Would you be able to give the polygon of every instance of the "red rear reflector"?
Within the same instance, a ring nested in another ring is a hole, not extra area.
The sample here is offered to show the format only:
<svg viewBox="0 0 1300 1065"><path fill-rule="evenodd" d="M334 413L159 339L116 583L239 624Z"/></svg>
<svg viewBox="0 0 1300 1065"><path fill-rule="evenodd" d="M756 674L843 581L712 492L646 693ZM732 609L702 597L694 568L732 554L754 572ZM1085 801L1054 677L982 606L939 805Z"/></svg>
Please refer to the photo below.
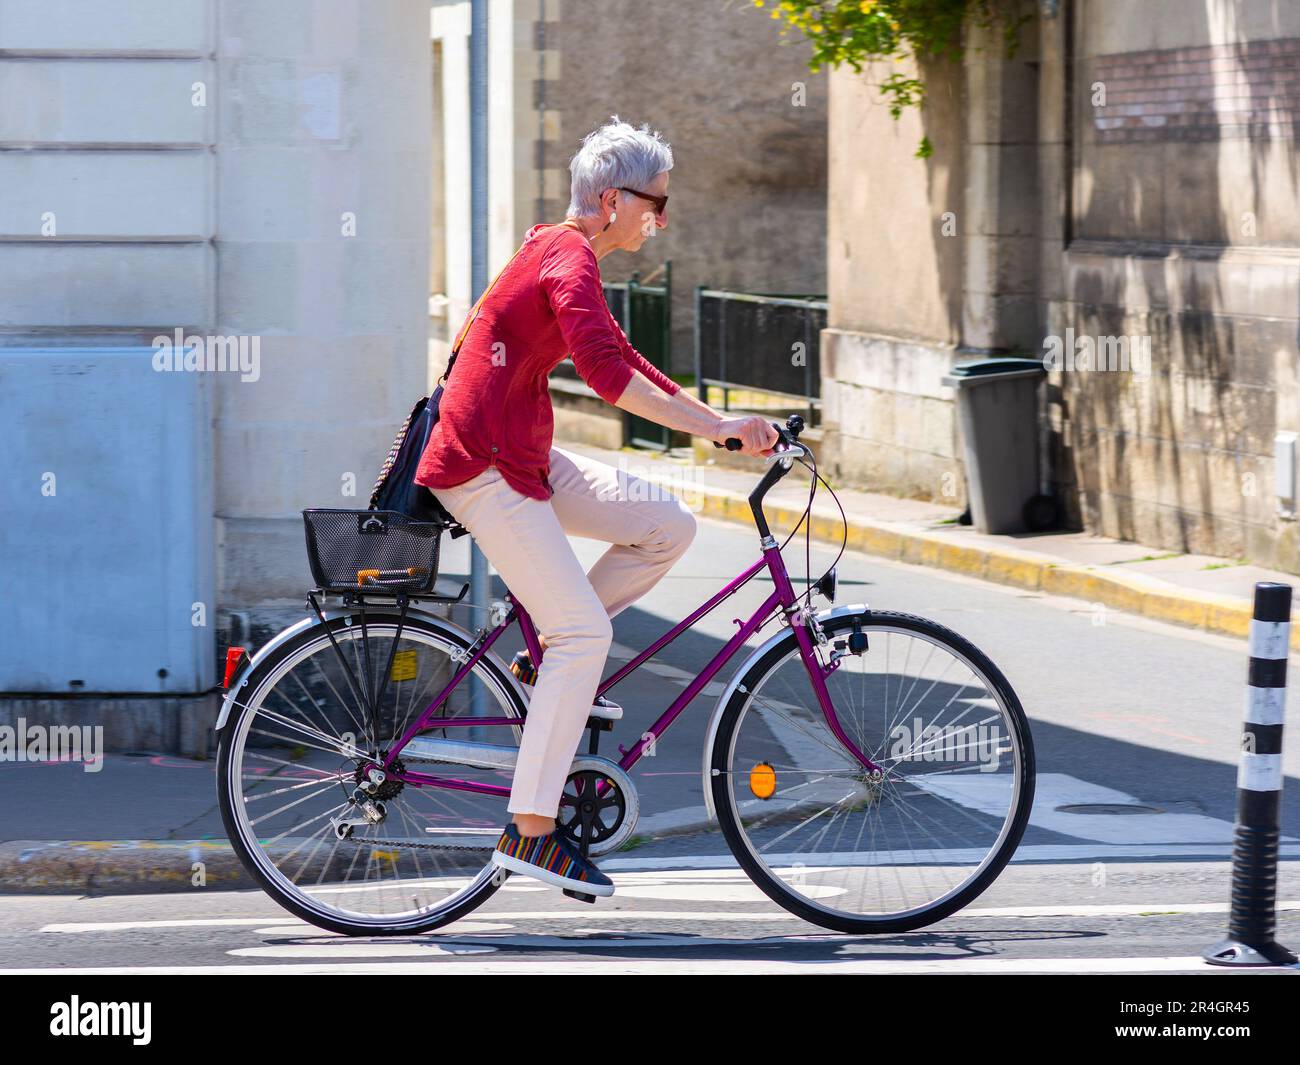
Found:
<svg viewBox="0 0 1300 1065"><path fill-rule="evenodd" d="M242 661L247 655L244 647L231 647L227 649L224 675L222 687L228 690Z"/></svg>

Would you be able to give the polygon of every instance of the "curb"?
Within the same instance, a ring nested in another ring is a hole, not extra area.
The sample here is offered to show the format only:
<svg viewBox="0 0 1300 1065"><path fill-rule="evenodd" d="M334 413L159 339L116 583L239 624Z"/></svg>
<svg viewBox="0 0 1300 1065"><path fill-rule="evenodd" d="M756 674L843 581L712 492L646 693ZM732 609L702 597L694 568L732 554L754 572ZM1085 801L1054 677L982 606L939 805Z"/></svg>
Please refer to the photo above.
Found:
<svg viewBox="0 0 1300 1065"><path fill-rule="evenodd" d="M1159 621L1241 639L1248 636L1253 608L1248 600L1185 589L1158 578L1143 575L1102 572L1097 567L1054 561L1049 557L1012 549L967 546L908 526L849 519L846 548L898 561L939 569L995 583L1051 594L1081 599ZM709 517L752 526L753 516L745 496L727 489L693 484L684 494L693 494L702 504L698 512ZM839 544L844 534L842 519L814 511L811 518L812 537L821 542ZM793 528L804 508L766 502L765 511L772 527ZM1292 625L1290 647L1300 652L1300 625Z"/></svg>
<svg viewBox="0 0 1300 1065"><path fill-rule="evenodd" d="M164 841L140 840L83 841L20 840L0 843L0 894L105 894L198 891L209 889L246 889L256 887L228 843L214 840Z"/></svg>
<svg viewBox="0 0 1300 1065"><path fill-rule="evenodd" d="M260 885L249 875L227 842L212 840L132 840L86 841L22 840L0 843L0 895L33 894L147 894L259 889ZM647 817L638 824L636 835L657 839L716 829L702 808L673 811ZM196 882L196 863L202 863L201 882ZM618 858L618 852L613 852L601 860Z"/></svg>

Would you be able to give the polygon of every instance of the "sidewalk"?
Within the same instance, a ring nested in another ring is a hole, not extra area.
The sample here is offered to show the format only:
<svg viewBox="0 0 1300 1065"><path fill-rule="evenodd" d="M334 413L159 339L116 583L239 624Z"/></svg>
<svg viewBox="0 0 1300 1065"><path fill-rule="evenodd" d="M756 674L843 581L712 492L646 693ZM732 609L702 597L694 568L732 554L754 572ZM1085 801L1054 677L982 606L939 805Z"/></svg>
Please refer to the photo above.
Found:
<svg viewBox="0 0 1300 1065"><path fill-rule="evenodd" d="M1213 556L1185 554L1081 532L993 535L956 524L957 508L834 486L848 523L847 548L1048 594L1072 597L1157 620L1239 638L1248 635L1255 582L1300 583L1299 576ZM591 456L640 477L664 484L703 516L753 525L747 498L763 469L755 459L752 471L697 463L689 452L658 453L629 448L618 451L562 442L561 447ZM767 494L764 508L774 534L784 535L796 524L806 505L810 475L798 469ZM838 546L844 535L843 519L828 492L820 485L812 520L813 539ZM1291 647L1300 651L1300 626L1292 626Z"/></svg>

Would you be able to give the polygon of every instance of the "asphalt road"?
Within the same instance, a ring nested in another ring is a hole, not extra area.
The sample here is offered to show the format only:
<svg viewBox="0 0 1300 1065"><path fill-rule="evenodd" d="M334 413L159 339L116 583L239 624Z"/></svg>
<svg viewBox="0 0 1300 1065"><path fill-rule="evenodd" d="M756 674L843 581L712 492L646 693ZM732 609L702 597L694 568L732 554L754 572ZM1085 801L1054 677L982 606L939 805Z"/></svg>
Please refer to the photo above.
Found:
<svg viewBox="0 0 1300 1065"><path fill-rule="evenodd" d="M1039 773L1034 816L1016 860L970 909L920 932L888 937L837 936L787 915L747 883L716 830L653 837L600 863L618 884L618 894L591 907L515 877L480 910L448 930L410 939L348 940L302 925L259 893L205 891L157 896L0 896L0 933L5 969L287 966L336 967L461 966L483 972L561 966L567 971L743 971L747 968L852 971L1222 972L1199 963L1199 950L1222 938L1226 924L1236 769L1246 670L1245 644L1060 600L848 552L839 564L840 600L931 616L968 637L991 656L1016 688L1031 720ZM757 534L742 527L704 521L687 556L649 596L615 619L615 650L645 646L757 556ZM658 656L658 671L635 676L611 693L628 711L614 740L630 743L662 710L685 677L702 666L771 587L757 580ZM701 748L712 699L700 697L634 771L646 817L701 809ZM1300 748L1293 729L1286 747L1282 826L1291 837L1280 870L1279 940L1300 948ZM1148 807L1149 813L1076 815L1057 810L1068 803ZM444 570L465 569L463 539L446 549ZM803 574L803 542L785 552L793 572ZM594 562L603 546L575 540L583 562ZM813 545L814 577L835 553ZM194 787L211 784L207 769L191 771Z"/></svg>

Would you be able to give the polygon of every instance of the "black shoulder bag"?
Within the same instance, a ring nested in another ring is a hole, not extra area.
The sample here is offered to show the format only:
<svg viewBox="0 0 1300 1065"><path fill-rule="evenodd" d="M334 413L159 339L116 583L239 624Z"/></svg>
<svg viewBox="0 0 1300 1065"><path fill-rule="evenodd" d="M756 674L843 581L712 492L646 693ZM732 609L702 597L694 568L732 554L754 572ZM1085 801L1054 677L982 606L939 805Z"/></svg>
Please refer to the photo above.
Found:
<svg viewBox="0 0 1300 1065"><path fill-rule="evenodd" d="M488 294L505 271L504 267L478 300L454 344L446 367L432 396L420 398L399 430L384 462L370 497L369 509L396 512L416 521L438 522L454 526L451 531L453 538L467 533L427 487L416 483L414 478L433 427L438 422L440 402L448 379L462 345Z"/></svg>

